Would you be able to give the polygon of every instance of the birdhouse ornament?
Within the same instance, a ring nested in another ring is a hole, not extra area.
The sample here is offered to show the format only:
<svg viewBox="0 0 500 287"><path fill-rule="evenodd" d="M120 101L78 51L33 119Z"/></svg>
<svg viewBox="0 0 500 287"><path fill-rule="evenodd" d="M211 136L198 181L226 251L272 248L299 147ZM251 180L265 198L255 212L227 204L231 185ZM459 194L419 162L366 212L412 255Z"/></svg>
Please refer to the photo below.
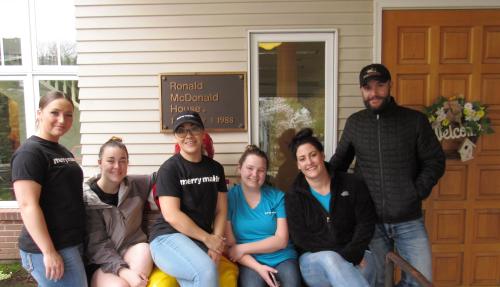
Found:
<svg viewBox="0 0 500 287"><path fill-rule="evenodd" d="M460 146L458 150L458 152L460 155L461 161L464 162L473 159L473 153L476 146L469 138L465 138Z"/></svg>

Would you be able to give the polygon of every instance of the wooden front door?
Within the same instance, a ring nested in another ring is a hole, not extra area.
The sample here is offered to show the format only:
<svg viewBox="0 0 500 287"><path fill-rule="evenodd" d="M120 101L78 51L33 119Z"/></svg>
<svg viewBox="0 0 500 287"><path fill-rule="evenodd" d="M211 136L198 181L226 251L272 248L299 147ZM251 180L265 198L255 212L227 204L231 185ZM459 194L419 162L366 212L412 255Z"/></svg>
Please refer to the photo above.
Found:
<svg viewBox="0 0 500 287"><path fill-rule="evenodd" d="M415 10L411 11L383 11L383 63L387 65L393 76L392 93L400 104L420 109L433 103L438 96L462 96L469 101L479 101L487 106L495 134L479 137L473 160L462 162L458 159L448 159L445 174L429 198L424 204L426 225L432 242L433 264L433 282L438 286L500 286L500 10Z"/></svg>

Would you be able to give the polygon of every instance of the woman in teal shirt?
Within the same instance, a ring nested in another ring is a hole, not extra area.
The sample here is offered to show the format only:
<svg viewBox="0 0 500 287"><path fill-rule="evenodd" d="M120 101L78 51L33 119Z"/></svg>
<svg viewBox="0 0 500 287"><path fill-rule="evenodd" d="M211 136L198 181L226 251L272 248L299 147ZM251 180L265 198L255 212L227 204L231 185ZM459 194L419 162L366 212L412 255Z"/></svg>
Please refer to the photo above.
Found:
<svg viewBox="0 0 500 287"><path fill-rule="evenodd" d="M253 145L249 145L240 158L238 168L241 178L241 183L230 190L228 196L228 220L226 230L227 243L229 247L227 254L230 259L240 264L239 286L246 287L268 286L275 287L280 286L291 287L300 286L300 273L297 261L297 254L289 240L284 201L284 193L277 189L264 184L268 165L268 159L265 153Z"/></svg>

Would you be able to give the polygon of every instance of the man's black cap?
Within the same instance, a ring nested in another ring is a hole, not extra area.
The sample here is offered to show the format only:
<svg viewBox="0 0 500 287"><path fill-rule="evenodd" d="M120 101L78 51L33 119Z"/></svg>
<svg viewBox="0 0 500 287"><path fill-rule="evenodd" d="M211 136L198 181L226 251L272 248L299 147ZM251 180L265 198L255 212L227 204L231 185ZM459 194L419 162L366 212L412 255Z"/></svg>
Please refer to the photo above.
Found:
<svg viewBox="0 0 500 287"><path fill-rule="evenodd" d="M185 123L190 123L198 126L204 129L203 121L198 113L193 111L186 111L176 115L173 125L173 131L176 131L178 127Z"/></svg>
<svg viewBox="0 0 500 287"><path fill-rule="evenodd" d="M371 64L366 66L360 71L359 78L360 87L362 87L366 85L369 81L374 80L384 83L391 80L391 76L389 71L384 65L380 64Z"/></svg>

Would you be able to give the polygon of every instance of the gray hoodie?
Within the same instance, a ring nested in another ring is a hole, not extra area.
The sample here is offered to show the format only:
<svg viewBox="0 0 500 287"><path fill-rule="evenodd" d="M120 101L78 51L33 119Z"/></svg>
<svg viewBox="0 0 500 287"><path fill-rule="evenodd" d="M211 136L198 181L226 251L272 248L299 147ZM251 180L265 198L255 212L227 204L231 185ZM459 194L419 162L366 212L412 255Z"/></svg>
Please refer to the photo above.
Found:
<svg viewBox="0 0 500 287"><path fill-rule="evenodd" d="M118 196L118 203L117 207L103 203L95 192L90 189L91 183L99 179L100 175L92 178L83 184L84 199L86 210L86 254L87 264L97 264L106 273L112 273L117 275L121 267L129 267L123 258L124 253L131 246L143 242L147 242L147 237L141 228L143 216L144 205L146 201L152 185L151 181L152 177L148 175L126 176L120 186Z"/></svg>

